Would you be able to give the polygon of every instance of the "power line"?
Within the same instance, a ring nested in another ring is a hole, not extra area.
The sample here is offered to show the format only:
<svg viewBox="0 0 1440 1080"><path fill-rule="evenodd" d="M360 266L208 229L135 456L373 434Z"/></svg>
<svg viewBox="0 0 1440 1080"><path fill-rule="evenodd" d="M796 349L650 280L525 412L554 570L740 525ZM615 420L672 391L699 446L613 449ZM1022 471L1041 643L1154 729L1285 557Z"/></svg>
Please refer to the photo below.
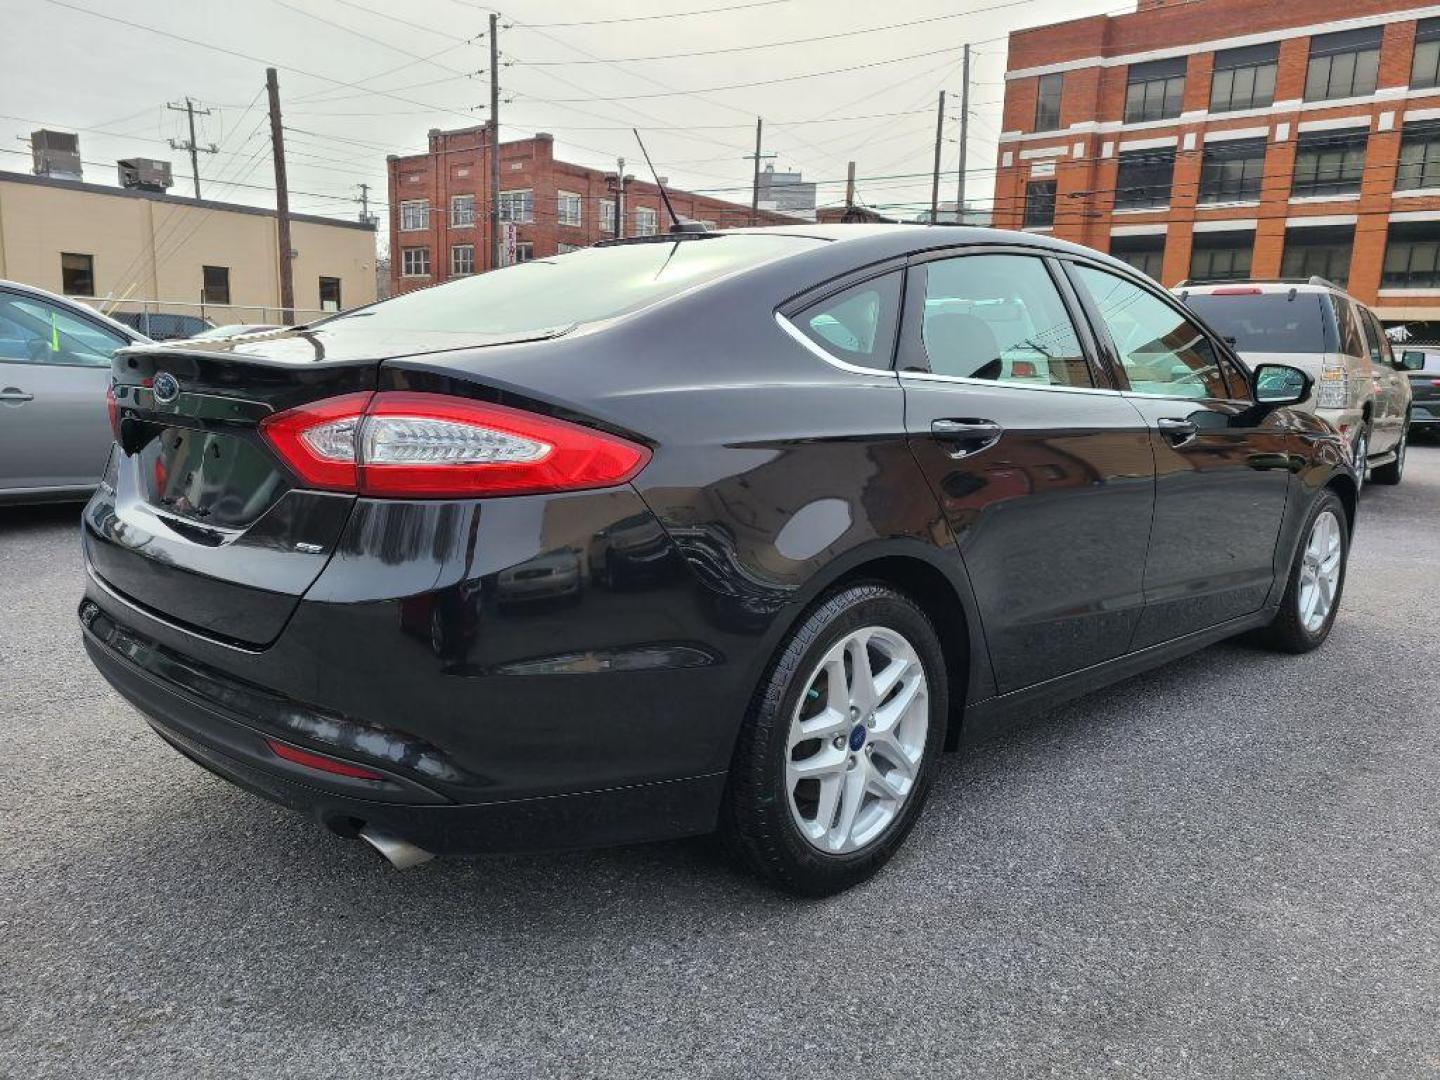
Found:
<svg viewBox="0 0 1440 1080"><path fill-rule="evenodd" d="M752 2L720 7L651 15L620 17L605 19L529 24L530 27L556 28L607 25L674 19L747 10L764 7L768 7L790 2L790 0L754 0Z"/></svg>
<svg viewBox="0 0 1440 1080"><path fill-rule="evenodd" d="M264 66L272 66L304 76L347 88L365 90L360 84L323 75L290 65L274 63L259 57L205 41L192 38L61 0L43 0L46 3L110 22L140 30ZM369 94L389 98L409 104L461 116L468 120L473 120L473 116L455 109L434 105L381 90L367 90Z"/></svg>
<svg viewBox="0 0 1440 1080"><path fill-rule="evenodd" d="M538 67L587 64L632 63L694 58L762 50L817 43L952 20L1035 3L1037 0L1006 0L1004 2L988 6L859 29L778 41L673 53L563 61L526 61L526 66ZM533 28L533 25L555 25L517 23L511 24L520 29Z"/></svg>

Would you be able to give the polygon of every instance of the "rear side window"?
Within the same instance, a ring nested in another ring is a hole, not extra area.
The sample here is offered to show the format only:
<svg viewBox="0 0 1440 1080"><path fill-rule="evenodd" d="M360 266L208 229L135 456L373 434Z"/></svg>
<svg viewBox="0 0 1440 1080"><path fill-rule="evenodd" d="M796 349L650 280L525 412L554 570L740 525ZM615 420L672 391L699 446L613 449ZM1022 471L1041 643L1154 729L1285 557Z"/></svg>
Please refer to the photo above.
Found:
<svg viewBox="0 0 1440 1080"><path fill-rule="evenodd" d="M901 289L901 274L895 271L850 287L819 302L795 316L794 322L804 334L828 353L843 361L859 366L881 369L890 368L899 316Z"/></svg>
<svg viewBox="0 0 1440 1080"><path fill-rule="evenodd" d="M1340 296L1331 296L1330 301L1333 305L1338 333L1339 351L1347 356L1360 357L1367 355L1369 350L1364 341L1361 333L1358 314L1350 300Z"/></svg>
<svg viewBox="0 0 1440 1080"><path fill-rule="evenodd" d="M1133 391L1170 397L1226 399L1229 395L1215 349L1200 328L1169 302L1114 274L1078 264L1074 270L1083 287L1087 289L1113 342Z"/></svg>
<svg viewBox="0 0 1440 1080"><path fill-rule="evenodd" d="M827 242L808 237L770 234L717 235L704 238L581 249L561 257L540 259L410 293L327 320L327 329L349 329L351 323L368 331L429 331L508 335L558 330L634 312L684 291L781 258L811 250Z"/></svg>
<svg viewBox="0 0 1440 1080"><path fill-rule="evenodd" d="M1262 293L1231 295L1189 294L1184 297L1185 305L1221 336L1234 339L1234 348L1241 353L1319 354L1327 351L1327 316L1320 293L1286 293Z"/></svg>
<svg viewBox="0 0 1440 1080"><path fill-rule="evenodd" d="M1073 325L1049 271L1042 260L1028 255L968 255L927 263L921 269L924 285L922 338L930 372L942 375L1038 386L1094 386L1092 376Z"/></svg>

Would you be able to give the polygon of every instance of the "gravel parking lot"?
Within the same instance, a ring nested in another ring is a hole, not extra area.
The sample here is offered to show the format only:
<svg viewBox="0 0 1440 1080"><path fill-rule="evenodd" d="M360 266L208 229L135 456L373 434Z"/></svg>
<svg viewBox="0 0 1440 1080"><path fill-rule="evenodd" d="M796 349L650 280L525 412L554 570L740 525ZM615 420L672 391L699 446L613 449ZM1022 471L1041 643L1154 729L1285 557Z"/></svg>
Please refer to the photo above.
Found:
<svg viewBox="0 0 1440 1080"><path fill-rule="evenodd" d="M0 783L0 1077L876 1076L1414 1077L1440 1075L1440 618L1440 446L1416 446L1403 487L1368 489L1340 621L1323 651L1292 659L1229 643L1042 716L948 764L924 821L887 873L840 899L804 903L772 894L733 873L705 841L592 853L447 861L397 874L366 849L229 787L167 749L85 661L74 617L81 579L74 508L0 512L0 722L6 735Z"/></svg>

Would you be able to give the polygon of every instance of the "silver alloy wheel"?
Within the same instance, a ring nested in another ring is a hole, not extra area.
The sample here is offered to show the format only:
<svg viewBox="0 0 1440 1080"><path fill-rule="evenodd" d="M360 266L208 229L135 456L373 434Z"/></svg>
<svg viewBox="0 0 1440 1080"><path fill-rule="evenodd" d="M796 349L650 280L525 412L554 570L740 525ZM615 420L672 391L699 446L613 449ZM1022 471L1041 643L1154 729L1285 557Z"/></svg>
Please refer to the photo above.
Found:
<svg viewBox="0 0 1440 1080"><path fill-rule="evenodd" d="M1303 552L1297 603L1301 622L1309 633L1316 633L1324 624L1334 604L1341 577L1344 549L1340 522L1333 511L1326 510L1317 517Z"/></svg>
<svg viewBox="0 0 1440 1080"><path fill-rule="evenodd" d="M929 727L928 686L922 662L913 646L898 631L873 625L851 632L832 646L812 671L793 714L786 745L785 784L790 813L801 833L817 850L836 855L854 852L879 838L896 818L918 780Z"/></svg>
<svg viewBox="0 0 1440 1080"><path fill-rule="evenodd" d="M1407 415L1405 428L1402 432L1401 438L1396 450L1395 474L1397 482L1403 478L1403 474L1408 440L1408 429L1409 419Z"/></svg>
<svg viewBox="0 0 1440 1080"><path fill-rule="evenodd" d="M1362 487L1365 483L1368 475L1368 432L1363 426L1357 436L1353 449L1354 464L1358 475L1358 482Z"/></svg>

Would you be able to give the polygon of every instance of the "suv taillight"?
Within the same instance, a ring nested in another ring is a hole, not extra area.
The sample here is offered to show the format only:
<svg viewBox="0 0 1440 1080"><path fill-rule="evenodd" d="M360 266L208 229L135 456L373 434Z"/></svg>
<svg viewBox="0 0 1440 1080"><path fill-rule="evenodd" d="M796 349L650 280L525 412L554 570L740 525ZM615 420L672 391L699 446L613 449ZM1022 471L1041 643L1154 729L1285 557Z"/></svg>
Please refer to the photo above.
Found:
<svg viewBox="0 0 1440 1080"><path fill-rule="evenodd" d="M483 402L437 394L387 391L351 394L312 403L266 418L259 426L263 436L306 486L381 496L434 498L525 494L609 487L632 479L650 460L649 449L618 437L550 417Z"/></svg>

